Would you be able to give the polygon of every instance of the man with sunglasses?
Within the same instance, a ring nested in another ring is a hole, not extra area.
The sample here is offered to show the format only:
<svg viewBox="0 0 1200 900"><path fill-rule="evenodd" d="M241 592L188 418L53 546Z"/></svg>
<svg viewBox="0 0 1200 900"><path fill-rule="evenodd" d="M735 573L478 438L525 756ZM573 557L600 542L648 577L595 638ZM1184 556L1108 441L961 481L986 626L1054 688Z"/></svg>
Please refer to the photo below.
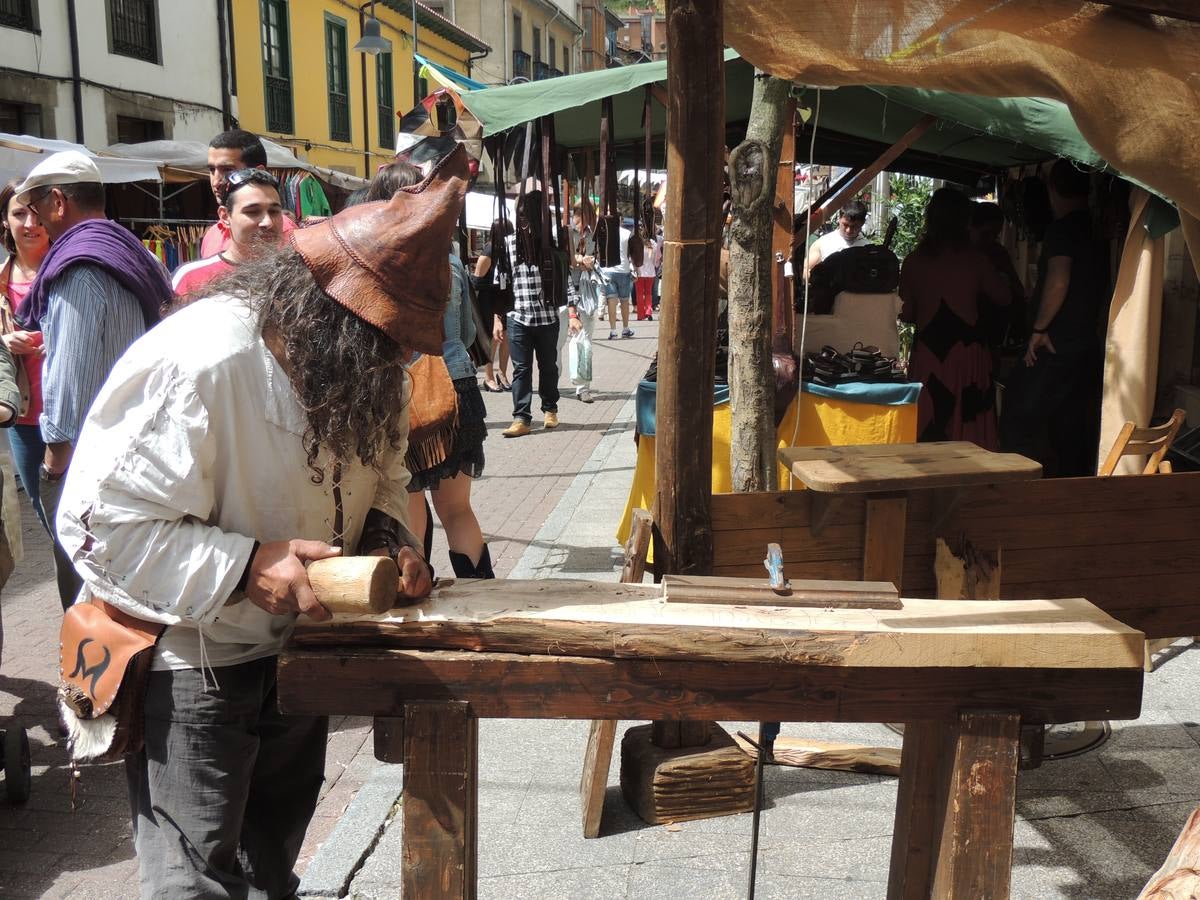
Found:
<svg viewBox="0 0 1200 900"><path fill-rule="evenodd" d="M218 134L210 143L207 154L207 167L211 188L218 204L223 203L223 194L226 181L233 172L249 169L267 169L267 156L265 148L258 136L245 130L235 129ZM206 231L201 244L201 257L208 258L227 250L233 239L230 227L224 222L219 220ZM296 225L289 216L283 215L281 232L285 235L295 229Z"/></svg>
<svg viewBox="0 0 1200 900"><path fill-rule="evenodd" d="M57 582L63 609L75 602L81 580L58 547L56 515L62 485L85 415L115 363L130 345L148 329L171 298L169 278L161 263L126 229L105 217L105 188L96 162L78 151L56 152L34 168L16 190L16 198L35 214L49 234L52 244L28 296L28 326L44 332L42 435L47 447L42 469L41 497L47 517L55 528Z"/></svg>
<svg viewBox="0 0 1200 900"><path fill-rule="evenodd" d="M172 284L177 297L184 298L212 280L230 272L240 264L260 257L266 252L278 247L282 240L284 216L276 178L264 169L244 169L230 173L223 183L219 211L219 221L229 233L231 239L228 246L214 256L188 263L175 272Z"/></svg>

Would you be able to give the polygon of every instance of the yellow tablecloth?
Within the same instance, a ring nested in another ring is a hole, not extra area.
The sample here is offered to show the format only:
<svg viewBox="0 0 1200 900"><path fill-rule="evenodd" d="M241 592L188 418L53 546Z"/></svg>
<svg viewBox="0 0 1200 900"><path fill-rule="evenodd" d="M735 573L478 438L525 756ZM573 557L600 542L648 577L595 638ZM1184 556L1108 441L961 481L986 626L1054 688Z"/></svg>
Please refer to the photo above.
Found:
<svg viewBox="0 0 1200 900"><path fill-rule="evenodd" d="M777 446L826 446L915 442L917 434L917 404L882 405L823 398L804 392L797 394L777 432ZM624 512L617 533L617 540L622 543L628 538L633 508L653 509L655 493L656 438L643 434L639 439L636 468ZM713 493L727 493L732 491L730 462L731 424L731 406L727 402L714 406L712 485ZM779 466L779 484L781 489L802 489L802 484L793 484L788 471Z"/></svg>

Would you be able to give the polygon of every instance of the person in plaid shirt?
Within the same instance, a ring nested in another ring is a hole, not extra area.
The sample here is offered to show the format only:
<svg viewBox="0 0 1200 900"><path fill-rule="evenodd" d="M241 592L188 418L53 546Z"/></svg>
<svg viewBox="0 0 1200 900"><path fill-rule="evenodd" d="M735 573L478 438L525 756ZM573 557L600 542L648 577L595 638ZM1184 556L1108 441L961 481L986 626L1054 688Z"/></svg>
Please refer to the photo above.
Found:
<svg viewBox="0 0 1200 900"><path fill-rule="evenodd" d="M510 258L512 259L514 307L509 316L510 355L513 363L512 393L514 406L512 425L501 433L507 438L530 434L533 384L533 366L535 357L539 373L538 389L545 430L558 427L559 375L558 358L559 313L552 298L544 291L540 266L542 252L540 227L542 191L529 191L521 200L517 208L516 233L508 237ZM575 287L567 277L568 311L573 328L578 328Z"/></svg>

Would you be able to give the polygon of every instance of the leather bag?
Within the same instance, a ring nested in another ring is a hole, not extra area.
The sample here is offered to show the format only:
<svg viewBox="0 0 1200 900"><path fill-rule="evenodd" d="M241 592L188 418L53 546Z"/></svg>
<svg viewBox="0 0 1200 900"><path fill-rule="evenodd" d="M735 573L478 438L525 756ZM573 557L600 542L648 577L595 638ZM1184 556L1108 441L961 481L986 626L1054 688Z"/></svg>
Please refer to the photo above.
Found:
<svg viewBox="0 0 1200 900"><path fill-rule="evenodd" d="M458 430L458 404L457 393L444 361L440 356L423 355L408 367L408 373L413 382L409 405L409 439L405 462L410 473L424 472L444 462L452 450Z"/></svg>
<svg viewBox="0 0 1200 900"><path fill-rule="evenodd" d="M59 707L69 732L72 758L78 760L114 760L139 751L143 744L143 708L146 685L156 644L166 626L136 618L96 598L76 603L66 611L60 631L60 664Z"/></svg>

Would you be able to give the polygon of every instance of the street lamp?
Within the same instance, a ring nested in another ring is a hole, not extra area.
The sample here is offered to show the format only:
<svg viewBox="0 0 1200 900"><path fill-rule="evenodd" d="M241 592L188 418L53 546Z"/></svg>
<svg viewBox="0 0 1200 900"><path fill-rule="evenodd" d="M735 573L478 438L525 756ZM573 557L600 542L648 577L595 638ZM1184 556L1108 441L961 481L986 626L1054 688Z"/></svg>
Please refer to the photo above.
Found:
<svg viewBox="0 0 1200 900"><path fill-rule="evenodd" d="M379 20L373 16L374 0L370 4L372 11L370 17L363 20L361 29L362 37L353 47L354 51L373 55L389 50L388 44L381 36L381 26ZM363 15L362 7L360 9L360 20Z"/></svg>
<svg viewBox="0 0 1200 900"><path fill-rule="evenodd" d="M360 65L362 84L362 113L364 136L364 177L370 179L371 155L369 137L369 112L367 94L368 90L366 56L370 55L374 56L389 49L388 43L381 37L381 26L379 21L374 15L375 0L370 0L359 7L360 30L361 38L352 49L363 54L360 60ZM369 19L364 12L367 6L372 7Z"/></svg>

